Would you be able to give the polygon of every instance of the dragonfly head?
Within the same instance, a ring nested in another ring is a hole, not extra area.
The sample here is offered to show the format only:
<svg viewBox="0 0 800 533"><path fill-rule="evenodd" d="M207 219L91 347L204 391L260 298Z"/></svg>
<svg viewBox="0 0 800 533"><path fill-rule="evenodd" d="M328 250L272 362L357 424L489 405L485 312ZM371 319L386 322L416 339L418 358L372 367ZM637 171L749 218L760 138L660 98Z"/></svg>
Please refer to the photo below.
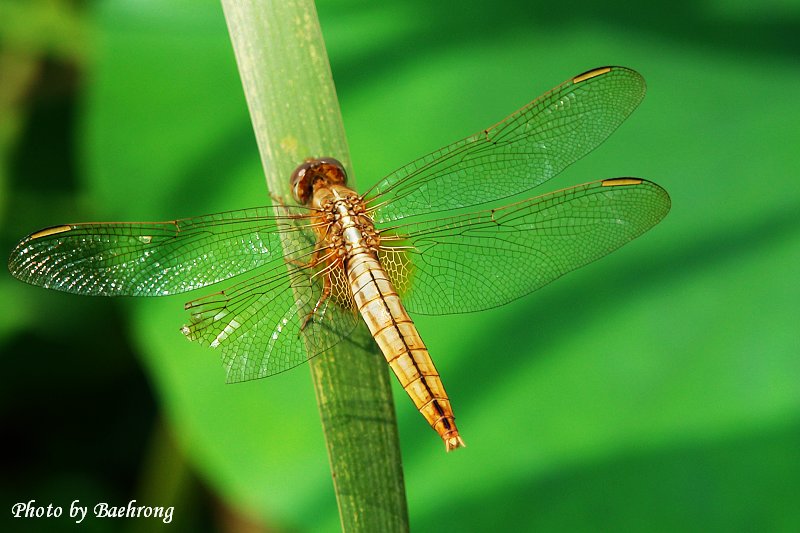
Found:
<svg viewBox="0 0 800 533"><path fill-rule="evenodd" d="M291 177L291 186L293 195L296 201L303 205L309 203L315 191L321 187L329 187L333 185L346 185L347 176L343 166L338 160L328 157L306 159L301 165L296 168Z"/></svg>

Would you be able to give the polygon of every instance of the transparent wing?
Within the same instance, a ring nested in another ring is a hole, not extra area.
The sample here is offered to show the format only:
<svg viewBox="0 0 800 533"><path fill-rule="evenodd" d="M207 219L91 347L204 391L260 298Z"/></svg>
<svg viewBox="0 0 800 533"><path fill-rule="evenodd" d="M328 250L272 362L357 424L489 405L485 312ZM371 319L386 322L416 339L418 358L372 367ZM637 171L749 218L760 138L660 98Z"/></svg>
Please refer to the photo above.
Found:
<svg viewBox="0 0 800 533"><path fill-rule="evenodd" d="M313 276L318 269L289 264L289 275L285 265L280 265L222 291L187 303L186 308L190 313L190 323L181 330L189 338L221 350L228 383L261 378L282 372L302 363L348 337L359 321L346 286L342 286L344 279L341 269L336 269L327 274L332 285L332 295L326 299L320 299L325 281L323 276ZM304 259L311 260L312 245Z"/></svg>
<svg viewBox="0 0 800 533"><path fill-rule="evenodd" d="M191 322L181 330L188 338L220 349L229 382L260 378L287 370L318 354L348 336L358 321L340 268L321 274L325 262L313 262L316 238L305 217L275 216L265 207L166 222L146 223L96 223L59 226L37 232L20 242L11 255L9 267L13 275L26 282L78 294L114 296L119 295L156 296L192 290L253 270L256 275L225 290L187 303ZM332 288L330 297L321 298L326 279ZM284 259L284 248L292 259Z"/></svg>
<svg viewBox="0 0 800 533"><path fill-rule="evenodd" d="M407 310L423 314L445 314L476 311L504 304L538 289L566 273L600 258L640 235L660 221L670 211L669 195L656 184L636 178L619 178L594 182L562 190L497 209L398 227L395 236L381 237L389 247L381 251L382 263L401 294Z"/></svg>
<svg viewBox="0 0 800 533"><path fill-rule="evenodd" d="M623 67L604 67L579 75L558 86L490 128L445 147L402 167L386 177L366 193L365 198L374 208L374 218L377 223L387 223L411 216L448 209L471 206L514 195L535 187L550 179L603 142L630 115L645 95L645 82L637 72Z"/></svg>
<svg viewBox="0 0 800 533"><path fill-rule="evenodd" d="M141 223L90 223L59 226L34 233L23 240L13 250L9 259L9 270L18 279L39 286L78 294L112 296L124 295L143 296L158 296L183 292L206 286L272 263L283 259L280 234L286 232L304 232L313 235L310 230L294 223L292 218L272 216L272 208L262 207L165 222ZM306 241L297 241L298 246L307 245Z"/></svg>

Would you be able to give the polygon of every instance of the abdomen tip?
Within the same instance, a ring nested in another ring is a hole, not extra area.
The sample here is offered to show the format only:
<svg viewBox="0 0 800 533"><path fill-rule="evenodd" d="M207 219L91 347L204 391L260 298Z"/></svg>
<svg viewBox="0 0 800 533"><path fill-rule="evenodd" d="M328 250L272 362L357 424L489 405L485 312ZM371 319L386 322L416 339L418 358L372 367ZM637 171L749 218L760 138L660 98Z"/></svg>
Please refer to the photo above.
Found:
<svg viewBox="0 0 800 533"><path fill-rule="evenodd" d="M459 448L466 447L464 442L460 435L455 435L445 439L446 451L449 452L455 449Z"/></svg>

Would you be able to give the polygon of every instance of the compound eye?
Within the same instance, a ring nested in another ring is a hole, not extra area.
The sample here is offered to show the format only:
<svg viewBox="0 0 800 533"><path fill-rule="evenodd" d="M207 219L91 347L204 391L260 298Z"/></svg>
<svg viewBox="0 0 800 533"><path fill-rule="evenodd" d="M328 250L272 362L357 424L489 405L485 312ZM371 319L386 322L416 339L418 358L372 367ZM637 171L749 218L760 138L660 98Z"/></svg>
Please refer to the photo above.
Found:
<svg viewBox="0 0 800 533"><path fill-rule="evenodd" d="M333 167L335 167L335 169L345 175L345 170L343 164L338 160L332 157L323 157L316 160L322 165Z"/></svg>
<svg viewBox="0 0 800 533"><path fill-rule="evenodd" d="M339 160L331 157L323 157L318 160L330 183L346 184L347 180L347 175L343 165Z"/></svg>
<svg viewBox="0 0 800 533"><path fill-rule="evenodd" d="M291 177L291 188L294 199L301 205L307 204L310 199L312 194L313 174L311 167L317 164L315 160L308 160L303 163L294 170Z"/></svg>
<svg viewBox="0 0 800 533"><path fill-rule="evenodd" d="M327 185L333 185L337 184L342 185L346 185L347 181L347 174L341 162L334 158L330 157L324 157L317 159L318 165L317 169L320 175L324 180Z"/></svg>
<svg viewBox="0 0 800 533"><path fill-rule="evenodd" d="M317 158L309 158L296 168L291 177L291 182L292 193L296 201L303 205L307 205L313 198L315 187L329 186L346 183L347 177L343 165L336 159L329 157Z"/></svg>

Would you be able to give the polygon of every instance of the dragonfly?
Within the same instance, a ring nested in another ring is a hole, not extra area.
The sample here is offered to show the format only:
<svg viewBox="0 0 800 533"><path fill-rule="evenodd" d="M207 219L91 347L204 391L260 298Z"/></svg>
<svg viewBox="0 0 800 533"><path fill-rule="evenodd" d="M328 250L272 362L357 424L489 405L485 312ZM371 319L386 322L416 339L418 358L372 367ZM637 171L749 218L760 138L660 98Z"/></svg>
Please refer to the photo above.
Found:
<svg viewBox="0 0 800 533"><path fill-rule="evenodd" d="M241 279L227 288L185 303L189 321L181 330L186 337L220 350L229 383L270 376L291 369L350 337L359 322L365 322L396 377L422 415L443 440L447 451L464 446L449 399L429 352L409 313L432 315L472 312L499 306L533 292L570 271L603 257L656 225L671 209L668 192L642 177L602 179L490 208L484 204L519 195L543 184L606 140L643 100L646 86L643 77L632 69L614 66L594 69L567 80L494 125L398 168L361 194L349 187L344 167L334 157L309 157L289 177L296 205L274 205L160 222L63 224L35 232L18 243L9 258L9 272L24 282L70 293L107 296L163 296L195 290L236 277Z"/></svg>

